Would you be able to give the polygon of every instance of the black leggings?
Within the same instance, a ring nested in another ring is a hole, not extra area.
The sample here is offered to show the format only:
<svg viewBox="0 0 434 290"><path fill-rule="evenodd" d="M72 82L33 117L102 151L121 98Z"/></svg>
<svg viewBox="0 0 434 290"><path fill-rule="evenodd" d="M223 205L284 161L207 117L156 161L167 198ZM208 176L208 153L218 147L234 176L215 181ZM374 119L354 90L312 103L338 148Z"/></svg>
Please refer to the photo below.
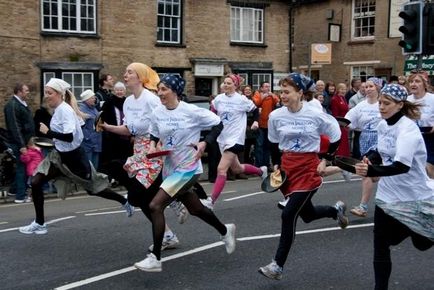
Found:
<svg viewBox="0 0 434 290"><path fill-rule="evenodd" d="M281 234L278 248L275 256L275 260L278 265L282 267L285 263L295 237L297 220L299 215L304 222L308 223L314 220L326 217L337 219L337 210L331 206L313 206L311 199L314 194L318 190L314 190L309 192L295 192L289 196L291 197L282 212L281 218L282 220Z"/></svg>
<svg viewBox="0 0 434 290"><path fill-rule="evenodd" d="M32 179L32 195L36 216L35 221L39 224L43 225L45 221L44 212L44 196L42 186L47 182L59 176L63 175L59 169L52 165L47 175L38 172ZM68 167L69 170L76 175L84 179L91 179L91 166L83 149L81 147L69 152L59 152L63 164ZM117 201L123 205L128 201L122 196L110 189L107 188L102 191L91 195L95 195L103 198Z"/></svg>
<svg viewBox="0 0 434 290"><path fill-rule="evenodd" d="M164 210L175 198L170 196L161 188L150 204L151 215L152 219L153 239L154 243L153 252L159 261L161 257L161 248L165 227L165 221ZM190 214L198 217L216 229L221 235L225 235L227 231L225 225L215 216L214 212L207 208L201 203L197 194L192 192L190 188L185 188L181 191L175 197L184 204L188 210ZM197 181L198 176L196 176L194 181L192 179L192 184Z"/></svg>
<svg viewBox="0 0 434 290"><path fill-rule="evenodd" d="M425 237L414 232L405 225L394 218L386 214L380 207L376 206L375 208L374 223L374 262L373 260L375 275L375 290L384 290L388 289L388 283L392 268L390 250L390 246L394 246L399 244L408 237L411 237L413 245L419 250L423 251L433 247L434 242Z"/></svg>

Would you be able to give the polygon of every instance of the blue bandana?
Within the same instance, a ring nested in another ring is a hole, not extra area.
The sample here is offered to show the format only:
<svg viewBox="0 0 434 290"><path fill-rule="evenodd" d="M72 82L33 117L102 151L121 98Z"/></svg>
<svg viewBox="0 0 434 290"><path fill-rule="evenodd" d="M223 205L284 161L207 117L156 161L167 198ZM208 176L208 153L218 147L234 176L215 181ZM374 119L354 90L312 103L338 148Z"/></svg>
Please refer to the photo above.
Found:
<svg viewBox="0 0 434 290"><path fill-rule="evenodd" d="M316 90L315 89L315 86L314 81L310 78L304 75L297 73L291 73L287 76L292 79L303 92L312 91Z"/></svg>
<svg viewBox="0 0 434 290"><path fill-rule="evenodd" d="M372 81L375 85L381 89L382 88L384 84L384 80L380 78L372 77L371 77L366 80L368 81Z"/></svg>
<svg viewBox="0 0 434 290"><path fill-rule="evenodd" d="M381 94L384 95L389 96L395 100L398 101L404 101L406 100L408 95L407 90L403 86L396 84L386 84L381 91Z"/></svg>
<svg viewBox="0 0 434 290"><path fill-rule="evenodd" d="M162 83L168 87L173 91L179 96L181 96L184 90L185 85L186 81L180 76L176 74L165 74L162 79L161 77L160 83Z"/></svg>

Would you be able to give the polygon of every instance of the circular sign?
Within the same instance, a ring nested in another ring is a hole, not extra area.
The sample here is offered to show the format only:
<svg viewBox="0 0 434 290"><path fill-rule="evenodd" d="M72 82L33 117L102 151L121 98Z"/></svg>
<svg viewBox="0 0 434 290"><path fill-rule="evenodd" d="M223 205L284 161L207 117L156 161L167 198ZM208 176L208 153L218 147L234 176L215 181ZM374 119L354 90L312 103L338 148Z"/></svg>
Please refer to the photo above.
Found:
<svg viewBox="0 0 434 290"><path fill-rule="evenodd" d="M329 50L329 49L326 45L322 44L318 44L314 46L314 49L319 53L323 53L323 54L328 52Z"/></svg>

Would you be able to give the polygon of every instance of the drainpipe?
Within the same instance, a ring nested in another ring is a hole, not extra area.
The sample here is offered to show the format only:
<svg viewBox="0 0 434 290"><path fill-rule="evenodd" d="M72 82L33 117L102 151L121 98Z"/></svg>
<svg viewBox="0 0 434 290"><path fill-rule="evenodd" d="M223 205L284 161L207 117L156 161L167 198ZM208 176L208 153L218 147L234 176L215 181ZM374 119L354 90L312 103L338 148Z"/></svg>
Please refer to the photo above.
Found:
<svg viewBox="0 0 434 290"><path fill-rule="evenodd" d="M292 36L292 24L293 14L292 16L293 9L293 5L292 1L295 1L293 0L289 2L288 12L289 28L289 33L288 37L289 41L289 50L288 59L289 71L290 73L294 72L292 70L293 65L292 64L292 45L293 41Z"/></svg>

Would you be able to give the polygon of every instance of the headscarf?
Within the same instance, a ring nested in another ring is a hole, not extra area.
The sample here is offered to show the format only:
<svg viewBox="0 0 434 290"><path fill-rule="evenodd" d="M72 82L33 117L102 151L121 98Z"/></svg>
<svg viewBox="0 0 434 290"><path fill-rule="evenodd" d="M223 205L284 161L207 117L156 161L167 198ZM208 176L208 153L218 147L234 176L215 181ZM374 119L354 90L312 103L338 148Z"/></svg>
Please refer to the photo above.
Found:
<svg viewBox="0 0 434 290"><path fill-rule="evenodd" d="M378 88L379 89L381 90L383 87L384 83L383 79L375 77L371 77L366 80L368 81L372 81Z"/></svg>
<svg viewBox="0 0 434 290"><path fill-rule="evenodd" d="M388 96L395 100L399 102L401 101L405 101L407 98L408 94L406 88L398 84L386 84L381 91L381 94L384 95Z"/></svg>
<svg viewBox="0 0 434 290"><path fill-rule="evenodd" d="M311 91L315 91L315 85L314 81L310 78L302 74L296 73L291 73L287 76L294 81L299 88L305 92Z"/></svg>
<svg viewBox="0 0 434 290"><path fill-rule="evenodd" d="M239 88L242 83L245 80L242 77L237 74L230 74L226 76L229 78L233 81L236 88Z"/></svg>
<svg viewBox="0 0 434 290"><path fill-rule="evenodd" d="M49 87L55 90L60 93L64 96L67 90L71 88L71 85L65 81L61 79L55 78L51 78L47 84L45 86Z"/></svg>
<svg viewBox="0 0 434 290"><path fill-rule="evenodd" d="M180 97L182 94L184 90L186 81L180 76L176 74L167 74L161 79L160 83L162 83L173 91Z"/></svg>
<svg viewBox="0 0 434 290"><path fill-rule="evenodd" d="M157 73L153 69L146 65L142 63L132 63L128 66L131 66L136 72L139 78L139 79L142 83L143 87L148 88L146 89L157 91L157 86L160 80L160 79Z"/></svg>

